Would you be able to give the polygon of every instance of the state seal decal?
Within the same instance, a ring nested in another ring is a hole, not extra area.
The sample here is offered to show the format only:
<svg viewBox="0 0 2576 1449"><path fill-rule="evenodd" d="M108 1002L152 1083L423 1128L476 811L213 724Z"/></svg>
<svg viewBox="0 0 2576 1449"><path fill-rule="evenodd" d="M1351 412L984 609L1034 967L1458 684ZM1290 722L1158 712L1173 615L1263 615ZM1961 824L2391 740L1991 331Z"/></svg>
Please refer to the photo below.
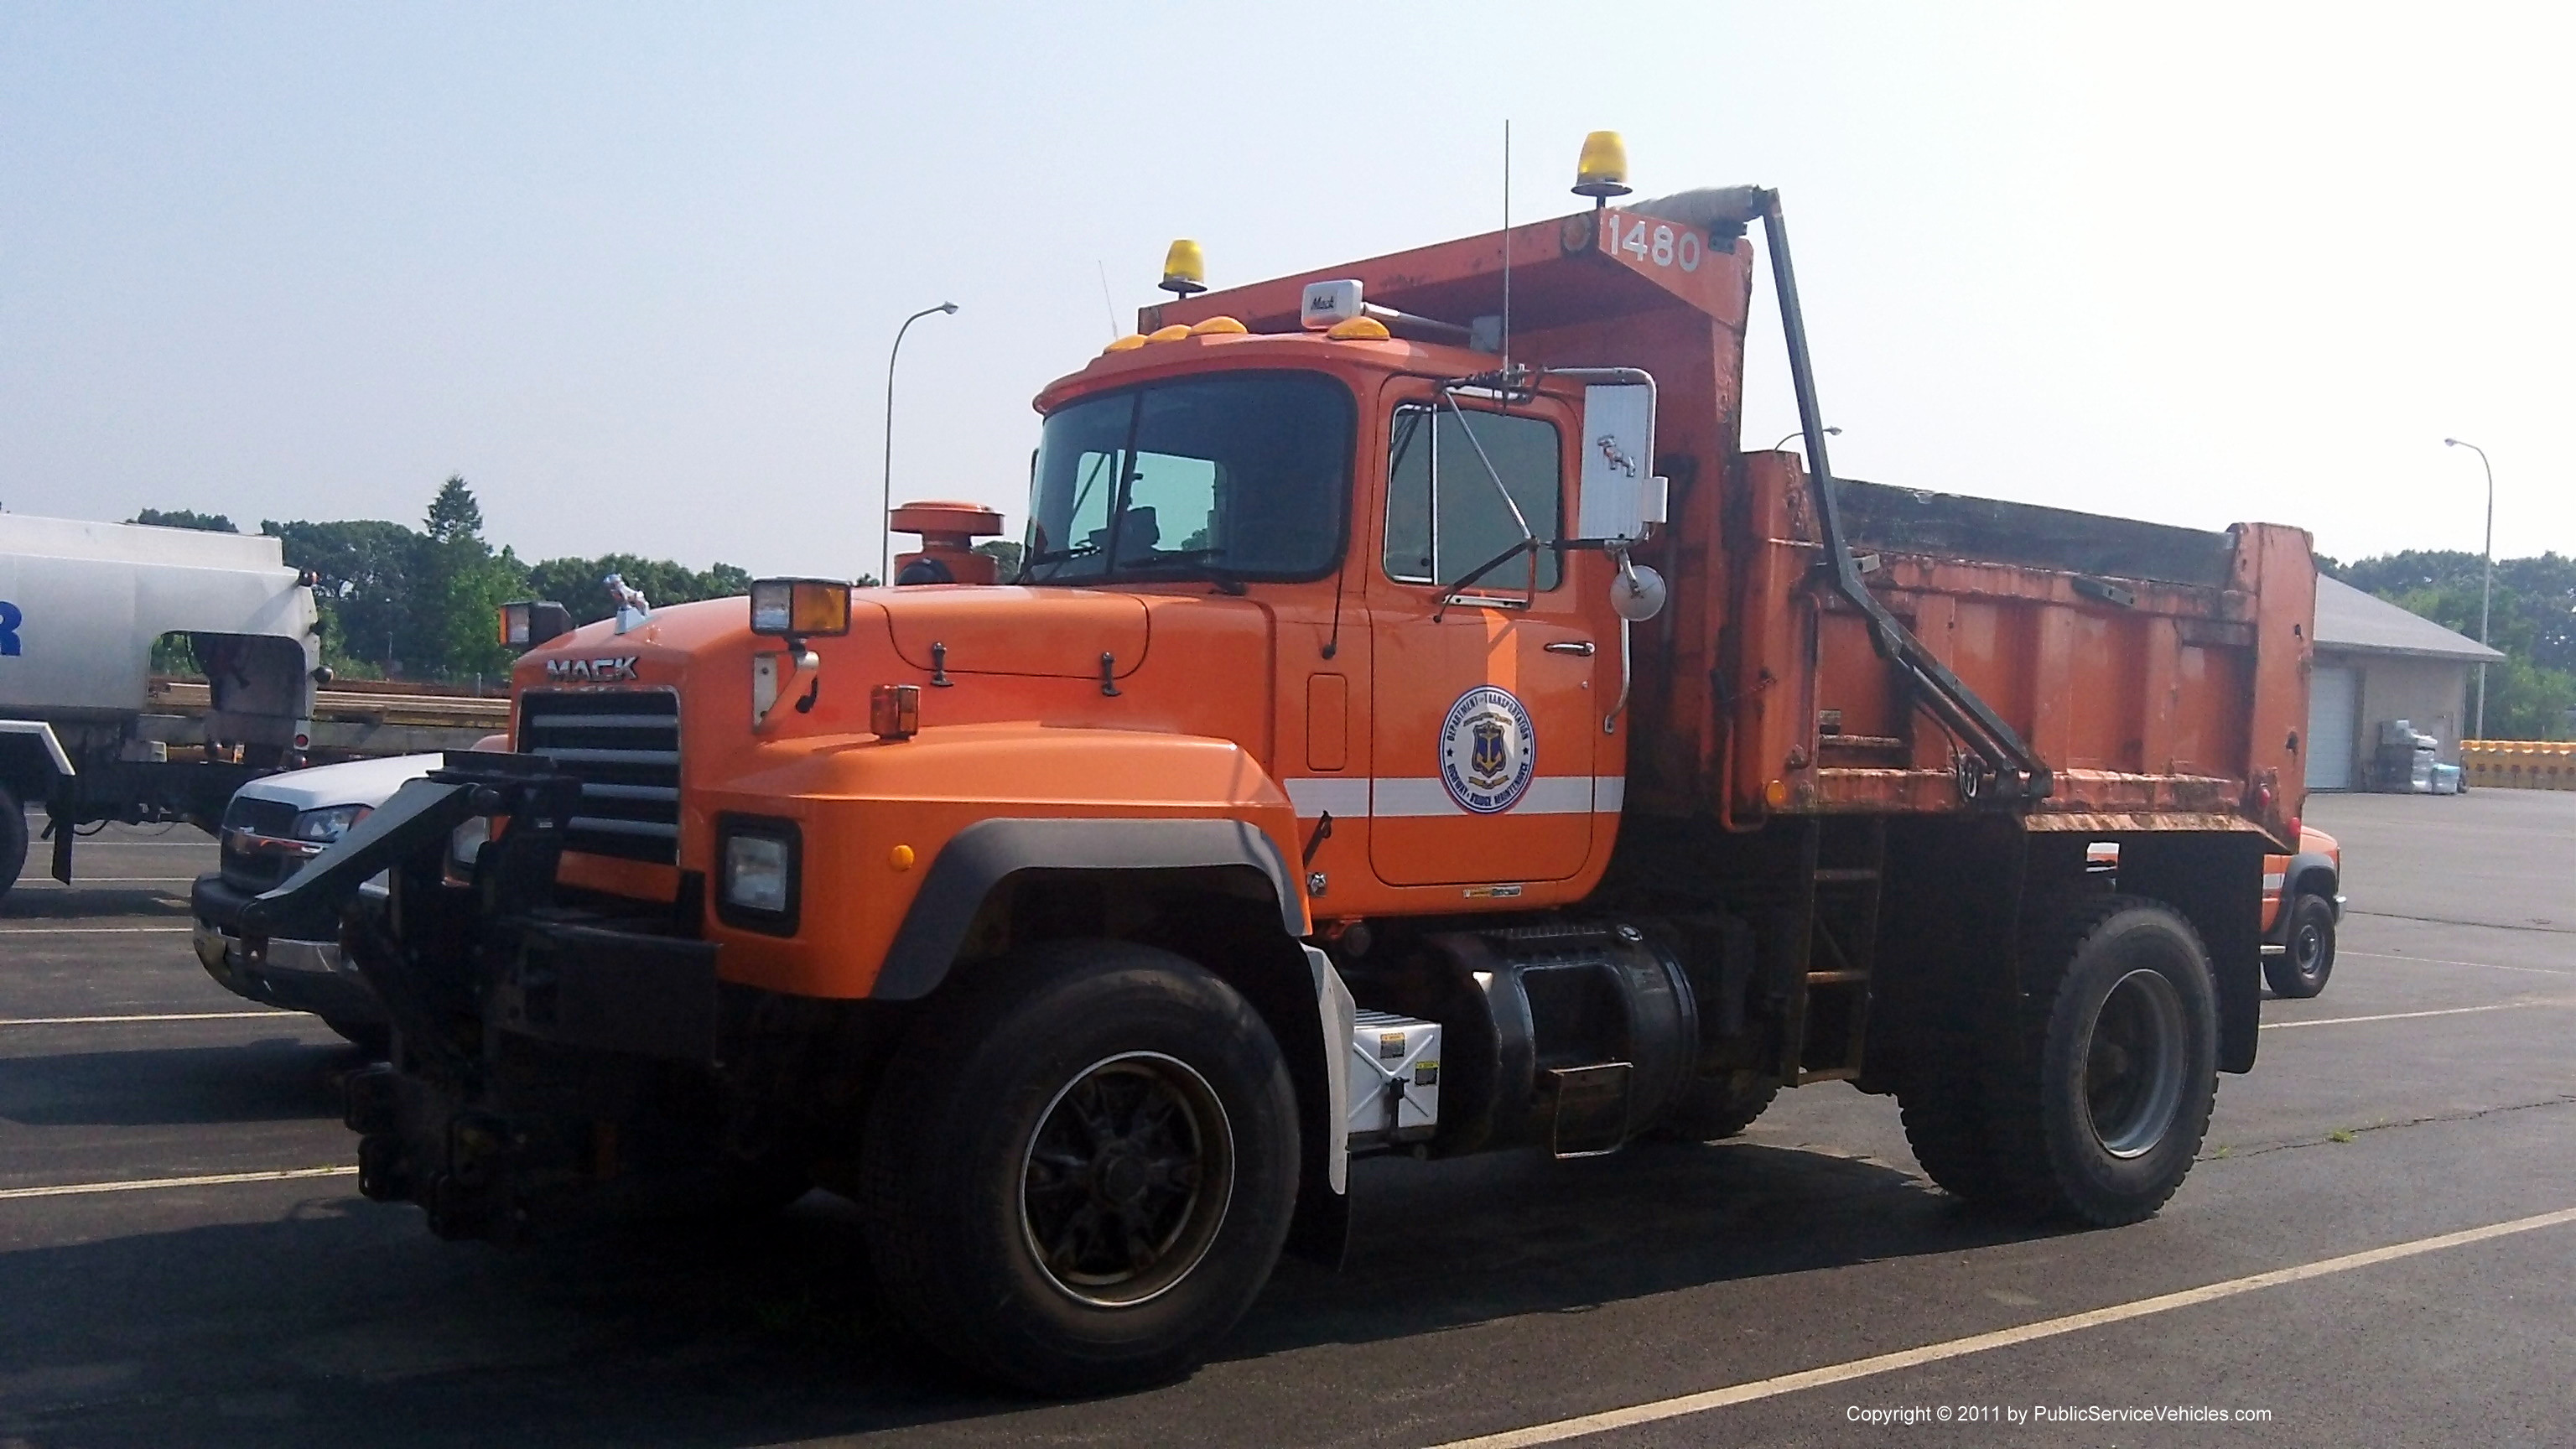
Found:
<svg viewBox="0 0 2576 1449"><path fill-rule="evenodd" d="M1528 710L1511 692L1496 686L1480 685L1463 693L1448 712L1441 735L1439 754L1442 783L1453 800L1463 809L1475 814L1497 814L1510 810L1525 793L1535 773L1535 732Z"/></svg>

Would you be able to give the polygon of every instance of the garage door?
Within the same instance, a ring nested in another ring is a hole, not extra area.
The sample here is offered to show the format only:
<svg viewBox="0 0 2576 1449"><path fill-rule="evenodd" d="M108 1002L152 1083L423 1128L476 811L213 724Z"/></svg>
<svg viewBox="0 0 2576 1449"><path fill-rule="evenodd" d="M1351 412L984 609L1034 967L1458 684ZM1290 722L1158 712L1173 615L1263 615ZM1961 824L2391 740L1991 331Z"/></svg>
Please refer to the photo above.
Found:
<svg viewBox="0 0 2576 1449"><path fill-rule="evenodd" d="M2307 740L2306 787L2313 790L2351 789L2358 713L2358 671L2347 667L2319 667L2312 673L2310 718Z"/></svg>

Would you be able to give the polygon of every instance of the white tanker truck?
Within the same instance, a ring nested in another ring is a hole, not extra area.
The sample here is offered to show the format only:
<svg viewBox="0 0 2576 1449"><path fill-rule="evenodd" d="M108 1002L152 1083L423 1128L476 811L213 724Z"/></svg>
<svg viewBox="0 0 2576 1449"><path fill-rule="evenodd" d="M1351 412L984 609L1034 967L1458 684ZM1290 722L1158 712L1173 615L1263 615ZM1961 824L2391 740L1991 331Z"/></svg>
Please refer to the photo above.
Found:
<svg viewBox="0 0 2576 1449"><path fill-rule="evenodd" d="M431 720L407 724L387 716L391 700L374 701L355 719L315 721L318 684L325 682L312 580L285 566L277 538L0 513L0 898L24 870L32 833L26 807L43 805L55 878L69 882L77 828L105 821L185 820L213 832L233 791L254 777L320 759L467 747L505 716L505 701L460 701ZM172 688L152 674L155 643L173 633L187 636L206 683Z"/></svg>

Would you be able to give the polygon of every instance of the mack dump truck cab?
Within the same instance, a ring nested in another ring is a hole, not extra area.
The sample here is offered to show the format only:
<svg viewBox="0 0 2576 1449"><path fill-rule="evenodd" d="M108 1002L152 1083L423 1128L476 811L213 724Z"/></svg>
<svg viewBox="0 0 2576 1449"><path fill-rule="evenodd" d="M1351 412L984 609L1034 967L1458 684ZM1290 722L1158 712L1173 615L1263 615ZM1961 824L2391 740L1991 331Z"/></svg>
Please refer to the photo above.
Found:
<svg viewBox="0 0 2576 1449"><path fill-rule="evenodd" d="M349 1084L364 1192L420 1204L441 1235L516 1238L609 1212L760 1209L818 1183L862 1203L882 1296L924 1339L976 1370L1040 1392L1097 1391L1183 1373L1246 1310L1286 1246L1337 1259L1348 1230L1349 1159L1368 1152L1605 1154L1650 1133L1702 1141L1740 1130L1783 1088L1837 1080L1893 1097L1928 1174L1972 1203L2105 1225L2154 1213L2185 1176L2224 1072L2255 1058L2262 856L2296 842L2313 570L2305 533L2262 524L2213 533L1839 481L1830 476L1776 194L1740 187L1594 211L1148 308L1138 332L1042 392L1025 564L1015 582L869 589L805 579L560 633L523 609L513 754L452 757L251 908L250 930L331 914L397 1027L393 1060ZM1782 301L1810 459L1740 448L1739 397L1759 224ZM494 821L468 885L450 878L440 847L474 816ZM356 882L391 868L386 907L353 905Z"/></svg>

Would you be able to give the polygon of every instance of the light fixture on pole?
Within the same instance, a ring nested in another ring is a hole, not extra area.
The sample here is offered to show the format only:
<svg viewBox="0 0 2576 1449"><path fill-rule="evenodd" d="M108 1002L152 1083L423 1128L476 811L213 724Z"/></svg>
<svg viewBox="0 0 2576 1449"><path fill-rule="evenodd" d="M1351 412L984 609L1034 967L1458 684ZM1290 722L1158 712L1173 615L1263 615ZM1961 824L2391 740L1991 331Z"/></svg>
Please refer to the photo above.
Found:
<svg viewBox="0 0 2576 1449"><path fill-rule="evenodd" d="M1771 451L1779 451L1788 442L1802 436L1802 432L1794 431L1782 437L1776 444ZM1837 426L1827 426L1823 431L1829 436L1838 436L1844 431Z"/></svg>
<svg viewBox="0 0 2576 1449"><path fill-rule="evenodd" d="M2492 536L2494 488L2491 464L2482 448L2473 443L2454 438L2445 438L2445 447L2468 447L2480 457L2487 485L2484 561L2479 642L2489 647L2489 633L2493 572ZM2481 661L2478 666L2476 694L2471 732L2474 737L2484 739L2483 712L2487 663Z"/></svg>
<svg viewBox="0 0 2576 1449"><path fill-rule="evenodd" d="M881 584L890 579L891 537L891 467L895 372L905 334L913 323L931 314L953 314L959 309L955 302L944 302L915 313L905 319L899 328L890 353L887 378L884 438L884 467L881 495L881 563L878 577Z"/></svg>

